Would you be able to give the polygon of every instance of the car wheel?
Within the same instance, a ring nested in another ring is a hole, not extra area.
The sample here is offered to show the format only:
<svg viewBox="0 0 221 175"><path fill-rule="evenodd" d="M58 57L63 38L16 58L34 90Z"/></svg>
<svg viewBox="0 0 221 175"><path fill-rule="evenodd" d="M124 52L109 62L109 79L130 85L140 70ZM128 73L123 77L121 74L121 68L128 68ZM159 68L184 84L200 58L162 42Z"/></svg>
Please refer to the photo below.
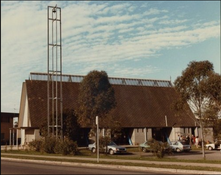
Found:
<svg viewBox="0 0 221 175"><path fill-rule="evenodd" d="M91 153L93 153L97 152L96 151L95 147L94 149L93 147L91 151L93 152Z"/></svg>
<svg viewBox="0 0 221 175"><path fill-rule="evenodd" d="M212 150L212 147L210 146L207 148L210 150Z"/></svg>
<svg viewBox="0 0 221 175"><path fill-rule="evenodd" d="M110 156L111 155L115 154L114 153L114 152L111 148L109 151Z"/></svg>
<svg viewBox="0 0 221 175"><path fill-rule="evenodd" d="M178 148L176 148L176 152L180 152L182 151Z"/></svg>

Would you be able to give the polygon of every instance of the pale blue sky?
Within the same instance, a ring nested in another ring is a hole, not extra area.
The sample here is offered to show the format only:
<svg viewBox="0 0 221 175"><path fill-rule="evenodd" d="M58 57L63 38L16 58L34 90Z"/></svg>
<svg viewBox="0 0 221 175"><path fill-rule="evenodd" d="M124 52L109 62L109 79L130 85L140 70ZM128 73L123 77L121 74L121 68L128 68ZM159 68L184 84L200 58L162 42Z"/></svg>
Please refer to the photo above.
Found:
<svg viewBox="0 0 221 175"><path fill-rule="evenodd" d="M62 40L63 74L68 74L85 75L92 70L103 70L107 72L109 77L119 77L151 79L170 80L174 81L183 71L191 61L197 61L208 60L213 63L215 72L220 73L220 1L172 1L112 1L69 1L65 2L61 1L8 1L1 1L1 112L19 112L21 94L22 82L29 78L30 72L47 72L47 6L56 6L61 7L62 13Z"/></svg>

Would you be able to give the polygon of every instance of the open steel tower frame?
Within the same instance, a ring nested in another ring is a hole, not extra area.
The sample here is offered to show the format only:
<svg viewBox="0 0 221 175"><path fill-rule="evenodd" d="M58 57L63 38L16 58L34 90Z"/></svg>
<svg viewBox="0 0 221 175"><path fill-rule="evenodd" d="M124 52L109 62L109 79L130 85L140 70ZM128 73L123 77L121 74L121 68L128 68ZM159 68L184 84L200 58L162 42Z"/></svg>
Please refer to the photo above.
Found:
<svg viewBox="0 0 221 175"><path fill-rule="evenodd" d="M47 11L47 76L48 74L47 81L47 123L48 127L47 128L48 136L56 136L56 139L59 138L63 139L63 109L62 100L63 102L62 95L62 39L61 32L62 34L61 23L61 8L56 6L48 6Z"/></svg>

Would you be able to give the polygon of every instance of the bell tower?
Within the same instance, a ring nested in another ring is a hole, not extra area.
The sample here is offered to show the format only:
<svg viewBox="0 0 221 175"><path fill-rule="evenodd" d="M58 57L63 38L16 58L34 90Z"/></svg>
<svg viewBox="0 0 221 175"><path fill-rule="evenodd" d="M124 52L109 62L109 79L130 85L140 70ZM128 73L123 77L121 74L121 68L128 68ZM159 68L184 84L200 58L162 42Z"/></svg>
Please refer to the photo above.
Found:
<svg viewBox="0 0 221 175"><path fill-rule="evenodd" d="M47 76L47 121L48 129L47 127L48 135L49 136L55 136L57 140L58 137L59 138L63 139L63 116L62 93L62 52L61 19L61 8L56 6L48 6L47 11Z"/></svg>

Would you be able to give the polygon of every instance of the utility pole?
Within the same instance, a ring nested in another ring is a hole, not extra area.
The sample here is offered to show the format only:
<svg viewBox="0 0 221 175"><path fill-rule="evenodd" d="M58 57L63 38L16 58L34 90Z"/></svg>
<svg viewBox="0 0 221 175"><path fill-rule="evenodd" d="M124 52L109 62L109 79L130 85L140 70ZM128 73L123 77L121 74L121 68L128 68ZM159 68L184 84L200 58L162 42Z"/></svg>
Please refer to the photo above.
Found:
<svg viewBox="0 0 221 175"><path fill-rule="evenodd" d="M99 127L98 116L96 116L96 120L97 130L96 134L97 138L97 161L99 164Z"/></svg>

